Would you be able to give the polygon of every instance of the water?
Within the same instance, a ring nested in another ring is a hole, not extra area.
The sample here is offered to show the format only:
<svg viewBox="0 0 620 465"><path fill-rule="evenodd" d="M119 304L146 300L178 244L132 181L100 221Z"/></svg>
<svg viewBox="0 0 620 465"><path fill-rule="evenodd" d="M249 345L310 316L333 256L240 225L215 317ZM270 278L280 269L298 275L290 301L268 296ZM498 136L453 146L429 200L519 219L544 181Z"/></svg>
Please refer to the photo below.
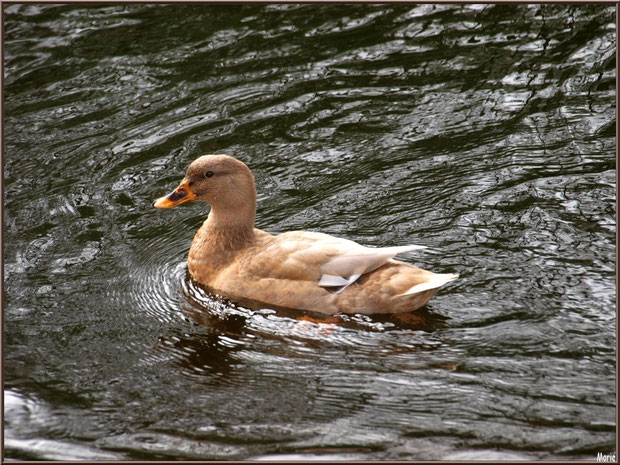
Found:
<svg viewBox="0 0 620 465"><path fill-rule="evenodd" d="M601 5L302 5L213 6L103 5L4 5L5 35L4 281L5 287L5 457L25 459L395 459L588 459L615 451L615 8ZM255 173L259 191L257 225L267 231L316 230L377 246L416 243L432 248L407 260L440 273L460 273L461 279L444 287L425 309L408 317L344 316L319 324L299 319L302 313L247 309L209 296L188 279L185 262L190 242L208 209L195 204L168 211L152 209L151 201L176 186L190 160L207 153L229 153L245 161Z"/></svg>

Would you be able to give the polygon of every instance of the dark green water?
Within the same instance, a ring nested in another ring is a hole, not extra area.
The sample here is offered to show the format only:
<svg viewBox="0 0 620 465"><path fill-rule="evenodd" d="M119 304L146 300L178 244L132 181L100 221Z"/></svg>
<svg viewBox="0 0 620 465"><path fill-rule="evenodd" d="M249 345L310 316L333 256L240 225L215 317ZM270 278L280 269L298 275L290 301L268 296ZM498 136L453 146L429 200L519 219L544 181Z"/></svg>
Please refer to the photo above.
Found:
<svg viewBox="0 0 620 465"><path fill-rule="evenodd" d="M244 459L249 458L408 459L592 459L615 450L615 8L610 6L454 5L65 6L5 4L4 309L4 444L7 459ZM259 190L257 225L269 231L317 230L376 246L417 243L433 249L408 259L435 272L460 272L461 279L444 287L414 321L383 317L342 316L340 324L322 325L298 321L299 314L249 310L205 296L187 279L185 260L191 239L208 211L205 205L188 205L169 211L153 210L151 201L176 186L189 161L205 153L229 153L243 160L254 170Z"/></svg>

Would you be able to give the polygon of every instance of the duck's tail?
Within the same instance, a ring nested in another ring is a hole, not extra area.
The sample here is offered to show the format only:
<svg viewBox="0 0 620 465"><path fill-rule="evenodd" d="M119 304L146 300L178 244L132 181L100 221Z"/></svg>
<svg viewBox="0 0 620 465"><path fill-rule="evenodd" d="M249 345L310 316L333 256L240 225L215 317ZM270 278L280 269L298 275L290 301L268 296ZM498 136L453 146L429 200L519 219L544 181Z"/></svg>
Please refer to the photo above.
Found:
<svg viewBox="0 0 620 465"><path fill-rule="evenodd" d="M455 280L459 278L459 274L434 274L429 280L423 283L417 284L413 286L403 293L398 295L397 297L408 296L422 292L427 290L439 288L448 282Z"/></svg>

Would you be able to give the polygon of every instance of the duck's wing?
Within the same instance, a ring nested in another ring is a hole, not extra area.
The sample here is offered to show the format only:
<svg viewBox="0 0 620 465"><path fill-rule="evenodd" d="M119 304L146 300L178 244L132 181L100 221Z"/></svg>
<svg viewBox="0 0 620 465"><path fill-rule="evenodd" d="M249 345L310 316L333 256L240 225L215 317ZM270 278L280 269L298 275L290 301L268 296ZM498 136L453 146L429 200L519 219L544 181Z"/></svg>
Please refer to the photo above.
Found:
<svg viewBox="0 0 620 465"><path fill-rule="evenodd" d="M383 265L395 256L401 253L427 248L415 245L375 248L360 246L344 251L342 253L331 257L320 266L323 274L318 284L323 287L330 288L336 293L340 293L364 274L373 271Z"/></svg>
<svg viewBox="0 0 620 465"><path fill-rule="evenodd" d="M319 267L320 276L317 282L319 286L327 288L337 293L341 292L356 281L359 277L378 268L400 253L424 249L424 246L414 245L375 248L363 246L355 242L319 233L302 232L288 233L286 239L280 244L283 249L289 251L289 260L306 265L311 264Z"/></svg>

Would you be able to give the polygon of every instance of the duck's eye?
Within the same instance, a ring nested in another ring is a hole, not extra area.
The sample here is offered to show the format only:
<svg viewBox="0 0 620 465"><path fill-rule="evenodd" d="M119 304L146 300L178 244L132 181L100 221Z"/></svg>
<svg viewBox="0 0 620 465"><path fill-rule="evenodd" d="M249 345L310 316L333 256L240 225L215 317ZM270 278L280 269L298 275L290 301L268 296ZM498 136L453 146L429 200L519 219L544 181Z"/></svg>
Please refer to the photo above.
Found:
<svg viewBox="0 0 620 465"><path fill-rule="evenodd" d="M205 173L205 177L209 178L213 176L214 174L214 172L212 171L208 171Z"/></svg>

